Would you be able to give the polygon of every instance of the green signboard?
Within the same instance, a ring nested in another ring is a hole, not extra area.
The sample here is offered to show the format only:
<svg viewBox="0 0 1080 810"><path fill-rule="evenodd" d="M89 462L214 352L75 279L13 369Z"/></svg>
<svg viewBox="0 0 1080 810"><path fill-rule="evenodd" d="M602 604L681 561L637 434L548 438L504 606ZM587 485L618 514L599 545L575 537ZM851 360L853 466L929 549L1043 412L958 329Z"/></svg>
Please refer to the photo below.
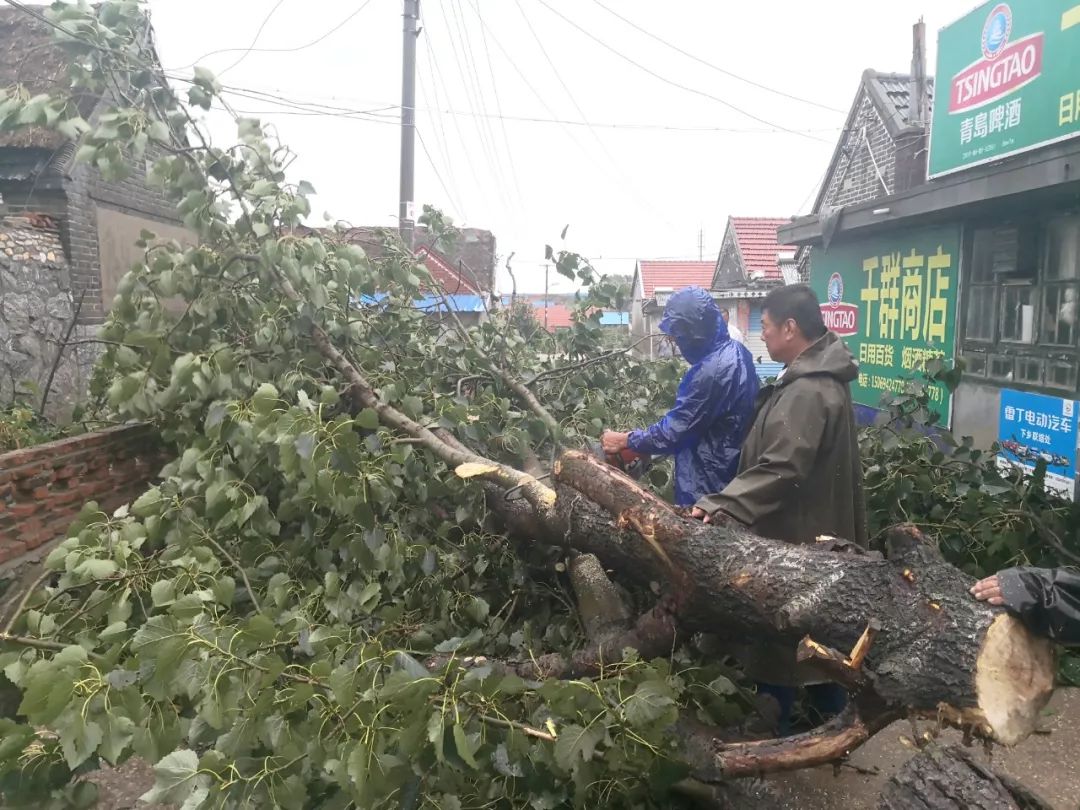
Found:
<svg viewBox="0 0 1080 810"><path fill-rule="evenodd" d="M958 225L890 234L847 244L834 244L826 251L814 249L810 282L819 299L826 326L843 338L859 363L859 378L851 388L856 403L879 408L885 393L903 393L908 382L921 377L927 361L941 357L951 364L954 359L956 306L959 277L960 242ZM950 423L951 397L945 386L935 385L931 390L932 406L946 424Z"/></svg>
<svg viewBox="0 0 1080 810"><path fill-rule="evenodd" d="M1080 0L991 0L939 33L929 160L929 176L937 177L1080 135Z"/></svg>

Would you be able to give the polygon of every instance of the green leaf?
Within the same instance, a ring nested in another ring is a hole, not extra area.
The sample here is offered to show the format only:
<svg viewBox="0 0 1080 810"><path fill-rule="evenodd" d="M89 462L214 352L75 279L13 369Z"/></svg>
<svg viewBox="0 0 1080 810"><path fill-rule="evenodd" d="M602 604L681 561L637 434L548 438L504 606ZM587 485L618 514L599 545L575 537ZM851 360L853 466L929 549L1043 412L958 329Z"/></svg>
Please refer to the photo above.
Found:
<svg viewBox="0 0 1080 810"><path fill-rule="evenodd" d="M69 768L75 769L89 758L97 749L103 739L103 733L100 725L96 721L86 719L78 708L73 707L55 722L55 728L59 736L63 753Z"/></svg>
<svg viewBox="0 0 1080 810"><path fill-rule="evenodd" d="M140 797L145 803L181 803L187 800L199 785L198 780L199 759L195 752L187 749L175 751L161 759L154 767L155 783L153 788Z"/></svg>
<svg viewBox="0 0 1080 810"><path fill-rule="evenodd" d="M116 573L117 569L117 564L110 560L98 559L87 559L74 569L74 573L78 576L93 580L101 580L110 577Z"/></svg>
<svg viewBox="0 0 1080 810"><path fill-rule="evenodd" d="M443 762L445 757L443 746L444 734L443 715L441 711L436 711L430 716L427 726L427 738L433 747L438 761Z"/></svg>
<svg viewBox="0 0 1080 810"><path fill-rule="evenodd" d="M356 416L355 421L360 428L367 430L374 430L378 428L380 423L378 415L375 410L369 408L363 410Z"/></svg>
<svg viewBox="0 0 1080 810"><path fill-rule="evenodd" d="M453 729L453 735L456 749L458 754L467 765L476 771L479 767L474 757L474 751L469 739L464 728L460 723L456 723Z"/></svg>
<svg viewBox="0 0 1080 810"><path fill-rule="evenodd" d="M581 761L590 761L595 754L597 746L603 741L605 734L604 728L598 724L585 728L575 725L567 725L560 729L554 747L554 757L557 764L564 770L568 772L574 772Z"/></svg>
<svg viewBox="0 0 1080 810"><path fill-rule="evenodd" d="M355 789L355 793L362 801L369 774L369 764L372 754L370 748L362 742L358 742L354 747L348 758L348 775Z"/></svg>
<svg viewBox="0 0 1080 810"><path fill-rule="evenodd" d="M263 383L257 389L252 398L252 406L256 413L264 416L270 414L277 407L279 400L279 393L277 388L273 385L269 383Z"/></svg>
<svg viewBox="0 0 1080 810"><path fill-rule="evenodd" d="M640 727L648 725L664 716L675 703L670 689L666 684L659 681L647 681L638 685L637 690L625 701L624 710L627 721L631 726Z"/></svg>

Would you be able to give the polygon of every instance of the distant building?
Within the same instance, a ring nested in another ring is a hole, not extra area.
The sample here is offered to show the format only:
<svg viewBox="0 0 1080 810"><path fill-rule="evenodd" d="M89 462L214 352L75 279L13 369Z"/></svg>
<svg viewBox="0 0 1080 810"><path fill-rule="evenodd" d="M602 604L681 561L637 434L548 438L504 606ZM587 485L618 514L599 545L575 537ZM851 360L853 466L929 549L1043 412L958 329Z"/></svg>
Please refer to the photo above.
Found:
<svg viewBox="0 0 1080 810"><path fill-rule="evenodd" d="M776 376L781 367L770 359L761 336L761 302L771 289L797 280L795 247L778 244L777 231L779 227L790 224L790 220L775 218L729 217L724 237L711 282L712 293L720 306L729 310L730 321L736 324L742 333L761 377Z"/></svg>
<svg viewBox="0 0 1080 810"><path fill-rule="evenodd" d="M714 274L714 263L710 261L675 261L642 259L637 262L631 288L632 300L630 318L631 342L643 341L638 345L637 352L646 357L657 357L670 352L670 345L667 340L656 338L644 340L647 336L658 334L660 321L668 299L673 292L688 286L698 286L708 290Z"/></svg>

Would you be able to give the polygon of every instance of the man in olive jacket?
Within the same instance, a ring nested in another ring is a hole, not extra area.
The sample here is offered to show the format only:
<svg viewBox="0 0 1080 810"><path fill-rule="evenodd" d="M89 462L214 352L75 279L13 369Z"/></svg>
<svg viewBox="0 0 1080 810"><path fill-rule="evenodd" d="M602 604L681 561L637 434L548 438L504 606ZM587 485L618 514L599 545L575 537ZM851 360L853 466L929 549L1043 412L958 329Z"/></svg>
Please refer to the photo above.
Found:
<svg viewBox="0 0 1080 810"><path fill-rule="evenodd" d="M764 538L795 543L814 543L819 536L832 536L866 546L867 536L862 473L850 387L859 370L849 350L835 334L826 330L815 294L804 284L773 289L763 302L762 335L771 358L785 367L775 384L763 387L757 399L755 419L743 447L737 475L722 492L700 498L692 514L711 523L733 519ZM810 697L825 714L841 710L846 700L840 688L825 684L805 665L795 666L795 647L757 643L749 646L741 656L749 674L759 681L759 692L773 695L780 705L780 733L786 733L796 686L817 683Z"/></svg>

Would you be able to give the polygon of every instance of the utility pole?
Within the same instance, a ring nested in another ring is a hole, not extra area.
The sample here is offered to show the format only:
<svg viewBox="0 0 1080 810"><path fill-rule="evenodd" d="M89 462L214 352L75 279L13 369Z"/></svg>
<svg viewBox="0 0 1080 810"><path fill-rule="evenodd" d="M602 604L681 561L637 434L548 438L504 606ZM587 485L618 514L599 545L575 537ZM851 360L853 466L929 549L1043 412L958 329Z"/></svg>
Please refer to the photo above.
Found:
<svg viewBox="0 0 1080 810"><path fill-rule="evenodd" d="M704 235L703 228L699 228L698 249L699 247L699 261L703 261L704 245Z"/></svg>
<svg viewBox="0 0 1080 810"><path fill-rule="evenodd" d="M414 197L415 145L415 127L416 43L418 36L419 0L404 0L402 97L401 106L401 149L399 223L401 237L407 247L412 250L415 222Z"/></svg>

